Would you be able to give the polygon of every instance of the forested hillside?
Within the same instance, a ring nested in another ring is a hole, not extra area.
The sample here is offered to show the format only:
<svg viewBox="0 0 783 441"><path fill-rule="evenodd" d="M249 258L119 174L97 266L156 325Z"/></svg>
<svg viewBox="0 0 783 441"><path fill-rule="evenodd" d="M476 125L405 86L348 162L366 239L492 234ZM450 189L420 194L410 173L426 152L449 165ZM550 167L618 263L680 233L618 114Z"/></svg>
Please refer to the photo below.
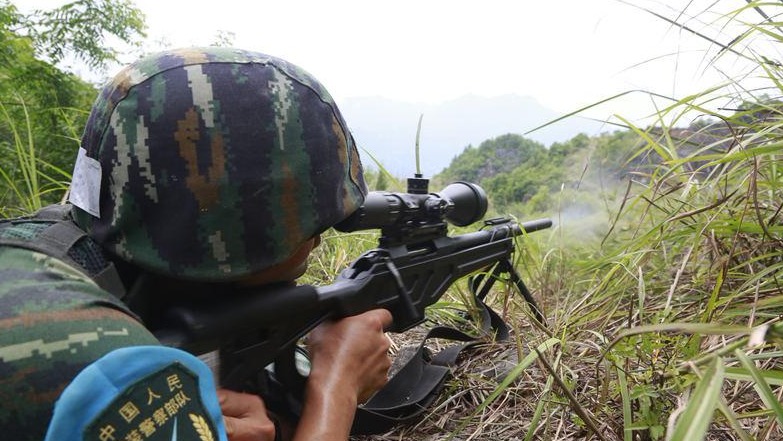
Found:
<svg viewBox="0 0 783 441"><path fill-rule="evenodd" d="M620 130L596 136L579 135L564 143L555 143L548 147L517 134L505 134L486 141L475 147L469 146L458 156L454 158L449 166L436 176L436 181L443 183L461 180L478 183L486 190L495 208L502 211L511 211L517 214L542 214L555 208L560 194L578 192L595 196L601 193L611 193L632 174L638 175L645 172L645 166L651 164L649 156L645 151L638 135L628 130Z"/></svg>
<svg viewBox="0 0 783 441"><path fill-rule="evenodd" d="M667 154L681 158L708 153L721 155L732 148L731 131L746 130L751 120L757 122L769 117L767 113L759 112L759 107L747 104L750 108L742 110L742 126L706 119L697 121L687 127L649 127L644 129L649 140L630 130L619 130L595 136L580 134L565 142L555 143L548 147L517 134L505 134L485 141L476 147L468 146L442 171L433 178L440 185L460 180L477 183L486 190L496 210L528 215L541 214L564 208L557 205L564 200L559 196L569 195L573 204L575 195L580 193L579 202L583 205L590 201L597 204L599 199L613 199L618 191L625 191L629 181L648 182ZM689 168L705 176L713 169L702 162L693 161L688 163ZM671 151L663 154L650 146L654 140L669 140Z"/></svg>

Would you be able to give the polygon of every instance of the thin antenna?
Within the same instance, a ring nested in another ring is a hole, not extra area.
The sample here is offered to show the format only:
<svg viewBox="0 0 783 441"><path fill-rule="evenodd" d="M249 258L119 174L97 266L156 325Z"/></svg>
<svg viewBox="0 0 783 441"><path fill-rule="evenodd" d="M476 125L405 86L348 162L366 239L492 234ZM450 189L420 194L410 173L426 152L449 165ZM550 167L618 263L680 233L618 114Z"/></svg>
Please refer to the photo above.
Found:
<svg viewBox="0 0 783 441"><path fill-rule="evenodd" d="M419 144L420 138L421 127L423 116L421 113L418 122L415 143L415 151L416 171L415 176L420 179L422 176L420 164L420 148Z"/></svg>
<svg viewBox="0 0 783 441"><path fill-rule="evenodd" d="M423 115L422 113L419 118L415 143L415 149L416 171L414 177L407 179L408 189L408 193L417 194L428 194L428 186L429 180L422 176L420 164L420 154L419 156L420 148L419 146L421 127Z"/></svg>

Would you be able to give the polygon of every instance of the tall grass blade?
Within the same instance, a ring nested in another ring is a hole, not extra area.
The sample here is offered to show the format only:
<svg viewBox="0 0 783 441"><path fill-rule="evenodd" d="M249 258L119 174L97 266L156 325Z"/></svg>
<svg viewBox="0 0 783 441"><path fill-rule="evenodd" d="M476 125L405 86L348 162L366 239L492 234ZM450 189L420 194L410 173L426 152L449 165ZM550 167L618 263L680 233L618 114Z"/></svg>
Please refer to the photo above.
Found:
<svg viewBox="0 0 783 441"><path fill-rule="evenodd" d="M633 418L631 396L626 375L622 369L616 368L619 390L622 401L622 413L624 426L623 437L624 441L633 441L633 431L631 428L633 425Z"/></svg>
<svg viewBox="0 0 783 441"><path fill-rule="evenodd" d="M23 115L26 141L19 132L19 128L4 103L0 101L0 110L13 136L13 153L18 169L22 176L21 183L4 170L1 176L16 197L16 202L20 204L21 211L29 213L41 208L41 194L39 185L37 165L38 161L32 130L32 126L27 107L21 97L17 96Z"/></svg>
<svg viewBox="0 0 783 441"><path fill-rule="evenodd" d="M548 376L540 395L533 415L529 422L529 426L524 438L524 441L531 441L535 435L545 407L548 397L551 392L554 380L552 376Z"/></svg>
<svg viewBox="0 0 783 441"><path fill-rule="evenodd" d="M753 362L747 356L742 350L736 350L735 355L747 372L752 378L754 382L754 388L758 392L760 397L766 406L773 411L779 425L783 428L783 406L768 384L764 375Z"/></svg>
<svg viewBox="0 0 783 441"><path fill-rule="evenodd" d="M763 382L771 386L783 386L783 371L779 370L769 370L756 368L758 374L751 374L746 368L734 367L725 367L725 375L727 379L733 380L748 381L746 382L758 381L756 375L761 378ZM783 357L783 355L778 355L778 357Z"/></svg>
<svg viewBox="0 0 783 441"><path fill-rule="evenodd" d="M707 430L714 416L724 379L724 367L721 359L716 357L697 384L691 395L687 405L679 417L672 434L667 440L674 441L691 441L702 440L706 438Z"/></svg>

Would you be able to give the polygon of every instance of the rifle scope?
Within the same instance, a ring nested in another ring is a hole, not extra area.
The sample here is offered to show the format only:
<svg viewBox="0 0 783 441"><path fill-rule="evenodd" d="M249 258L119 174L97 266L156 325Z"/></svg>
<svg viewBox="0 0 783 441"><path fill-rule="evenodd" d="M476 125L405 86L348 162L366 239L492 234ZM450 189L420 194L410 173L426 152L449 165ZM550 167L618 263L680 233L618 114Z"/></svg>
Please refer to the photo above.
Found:
<svg viewBox="0 0 783 441"><path fill-rule="evenodd" d="M354 213L333 227L339 231L346 232L368 229L406 227L442 223L444 220L456 226L466 226L483 218L487 209L487 196L483 189L476 184L459 181L449 185L439 192L426 194L412 193L396 193L381 191L369 192L362 206Z"/></svg>

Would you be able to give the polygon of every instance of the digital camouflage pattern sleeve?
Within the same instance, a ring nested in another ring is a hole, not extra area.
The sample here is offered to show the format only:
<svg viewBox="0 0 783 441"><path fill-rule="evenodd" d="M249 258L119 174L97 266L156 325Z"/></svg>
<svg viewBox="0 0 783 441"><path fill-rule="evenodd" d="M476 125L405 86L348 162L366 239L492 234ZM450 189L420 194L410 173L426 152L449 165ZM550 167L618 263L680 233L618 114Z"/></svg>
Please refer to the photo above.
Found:
<svg viewBox="0 0 783 441"><path fill-rule="evenodd" d="M13 434L16 441L43 440L54 404L63 390L79 372L102 356L120 347L158 344L153 335L131 316L119 301L101 289L83 273L59 260L39 253L20 248L0 246L0 430L5 434Z"/></svg>

